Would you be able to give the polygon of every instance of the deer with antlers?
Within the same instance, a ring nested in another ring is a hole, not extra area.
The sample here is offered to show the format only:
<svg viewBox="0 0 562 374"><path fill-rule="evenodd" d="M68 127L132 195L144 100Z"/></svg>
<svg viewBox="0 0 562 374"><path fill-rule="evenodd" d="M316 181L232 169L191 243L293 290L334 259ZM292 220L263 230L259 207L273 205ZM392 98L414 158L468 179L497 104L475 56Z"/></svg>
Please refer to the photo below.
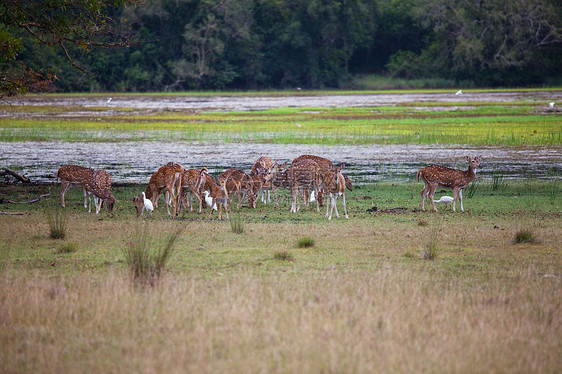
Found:
<svg viewBox="0 0 562 374"><path fill-rule="evenodd" d="M93 195L97 215L101 209L102 203L105 203L107 208L111 213L116 198L110 193L111 181L111 176L104 170L96 170L75 165L65 165L58 169L57 173L57 177L61 182L61 206L65 207L64 197L69 188L73 186L78 186L83 188L84 196L84 205L91 213L90 200L90 196Z"/></svg>
<svg viewBox="0 0 562 374"><path fill-rule="evenodd" d="M453 211L456 211L456 200L459 199L462 211L464 212L462 200L462 190L468 186L468 184L474 180L476 175L475 173L477 168L481 168L480 160L481 156L471 157L473 156L466 156L469 165L467 170L461 170L453 169L437 165L432 165L419 170L417 173L417 179L419 184L420 178L424 181L425 185L421 194L421 199L422 211L425 211L424 203L427 196L430 200L435 212L437 212L433 198L435 191L438 186L453 189Z"/></svg>
<svg viewBox="0 0 562 374"><path fill-rule="evenodd" d="M177 209L179 197L181 194L181 180L184 167L177 163L171 162L166 165L159 168L151 177L148 185L145 191L146 198L150 199L155 207L157 207L160 194L164 191L170 196L165 197L166 206L169 217L171 215L169 206L173 206L173 217L177 217Z"/></svg>

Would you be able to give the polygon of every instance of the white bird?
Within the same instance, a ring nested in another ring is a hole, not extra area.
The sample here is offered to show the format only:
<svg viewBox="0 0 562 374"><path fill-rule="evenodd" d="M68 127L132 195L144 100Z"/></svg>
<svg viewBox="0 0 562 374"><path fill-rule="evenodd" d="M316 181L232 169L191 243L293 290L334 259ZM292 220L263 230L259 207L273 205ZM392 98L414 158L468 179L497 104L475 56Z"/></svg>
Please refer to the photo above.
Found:
<svg viewBox="0 0 562 374"><path fill-rule="evenodd" d="M456 92L455 95L462 95L462 93L463 95L462 90L460 90Z"/></svg>
<svg viewBox="0 0 562 374"><path fill-rule="evenodd" d="M309 198L309 202L311 203L315 201L316 201L315 193L314 189L310 194Z"/></svg>
<svg viewBox="0 0 562 374"><path fill-rule="evenodd" d="M297 128L298 127L301 127L301 124L300 123L296 123Z"/></svg>
<svg viewBox="0 0 562 374"><path fill-rule="evenodd" d="M150 211L149 212L151 215L153 211L154 210L153 205L151 200L146 198L145 193L146 192L142 192L143 202L143 209L141 213L141 216L144 212L144 210Z"/></svg>
<svg viewBox="0 0 562 374"><path fill-rule="evenodd" d="M107 104L109 104L111 102L112 98L111 97L107 100Z"/></svg>
<svg viewBox="0 0 562 374"><path fill-rule="evenodd" d="M549 105L550 108L554 108L555 102L550 102Z"/></svg>
<svg viewBox="0 0 562 374"><path fill-rule="evenodd" d="M301 87L297 87L297 91L300 91L301 89Z"/></svg>
<svg viewBox="0 0 562 374"><path fill-rule="evenodd" d="M211 206L212 202L212 197L210 195L209 191L204 190L205 201L208 206ZM217 207L216 202L213 206L213 209L216 210L217 210Z"/></svg>
<svg viewBox="0 0 562 374"><path fill-rule="evenodd" d="M434 200L433 199L434 203L438 203L447 205L453 202L453 197L447 196L443 196L438 200Z"/></svg>

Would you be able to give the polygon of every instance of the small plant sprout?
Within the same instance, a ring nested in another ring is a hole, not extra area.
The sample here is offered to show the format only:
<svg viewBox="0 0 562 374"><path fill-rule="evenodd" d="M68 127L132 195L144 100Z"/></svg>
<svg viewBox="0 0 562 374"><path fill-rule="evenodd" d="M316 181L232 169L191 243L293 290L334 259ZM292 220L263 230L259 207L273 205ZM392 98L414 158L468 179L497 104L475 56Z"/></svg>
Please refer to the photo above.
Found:
<svg viewBox="0 0 562 374"><path fill-rule="evenodd" d="M50 231L50 238L55 239L63 239L66 237L67 227L67 221L66 216L62 209L58 207L54 208L54 209L46 211L47 219Z"/></svg>
<svg viewBox="0 0 562 374"><path fill-rule="evenodd" d="M276 250L274 253L274 259L284 261L293 261L294 259L290 252L287 250Z"/></svg>
<svg viewBox="0 0 562 374"><path fill-rule="evenodd" d="M514 241L515 244L528 243L532 244L536 242L537 241L533 232L529 229L520 229L516 232L515 236Z"/></svg>

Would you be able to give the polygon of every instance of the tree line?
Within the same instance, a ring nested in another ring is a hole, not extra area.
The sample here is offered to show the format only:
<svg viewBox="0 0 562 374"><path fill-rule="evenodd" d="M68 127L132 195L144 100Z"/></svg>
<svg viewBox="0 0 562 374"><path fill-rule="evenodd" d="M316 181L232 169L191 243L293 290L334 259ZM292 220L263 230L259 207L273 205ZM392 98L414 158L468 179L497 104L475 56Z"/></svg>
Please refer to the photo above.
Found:
<svg viewBox="0 0 562 374"><path fill-rule="evenodd" d="M38 74L48 74L49 82L61 92L118 91L126 92L179 91L197 89L339 88L352 86L354 77L364 74L410 79L441 79L472 86L519 86L560 84L562 76L562 0L376 0L146 0L141 2L129 0L6 0L0 7L0 49L10 52L0 62L3 73L17 63ZM12 6L21 8L27 4L33 10L36 20L49 19L46 29L68 24L76 18L83 29L77 32L71 27L62 30L60 40L51 39L41 40L24 10L19 19L14 19ZM101 3L107 6L96 10L107 17L92 21L80 10ZM19 45L15 52L5 45ZM74 35L69 42L61 36Z"/></svg>

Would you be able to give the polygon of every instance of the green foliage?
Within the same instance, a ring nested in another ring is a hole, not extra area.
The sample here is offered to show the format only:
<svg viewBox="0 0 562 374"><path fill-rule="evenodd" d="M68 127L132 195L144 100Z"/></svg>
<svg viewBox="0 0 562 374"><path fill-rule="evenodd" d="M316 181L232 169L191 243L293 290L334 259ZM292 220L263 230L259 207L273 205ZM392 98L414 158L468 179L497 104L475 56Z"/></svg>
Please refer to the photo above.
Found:
<svg viewBox="0 0 562 374"><path fill-rule="evenodd" d="M73 242L69 242L64 244L56 250L56 253L61 254L73 253L77 251L78 250L78 246L77 243Z"/></svg>
<svg viewBox="0 0 562 374"><path fill-rule="evenodd" d="M244 220L242 216L239 211L235 214L231 214L229 219L232 232L238 234L242 234L244 231Z"/></svg>

